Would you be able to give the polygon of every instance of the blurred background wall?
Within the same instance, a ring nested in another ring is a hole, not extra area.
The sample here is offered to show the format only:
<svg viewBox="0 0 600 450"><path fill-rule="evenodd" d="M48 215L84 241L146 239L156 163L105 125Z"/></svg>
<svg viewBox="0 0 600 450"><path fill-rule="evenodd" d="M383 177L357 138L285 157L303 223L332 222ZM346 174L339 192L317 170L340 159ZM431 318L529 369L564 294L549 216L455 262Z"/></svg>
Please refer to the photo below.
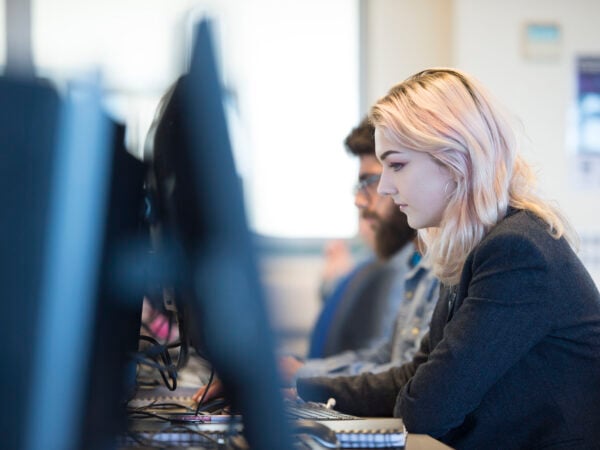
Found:
<svg viewBox="0 0 600 450"><path fill-rule="evenodd" d="M218 46L236 161L245 186L250 224L261 240L263 274L276 326L286 349L303 354L307 335L321 306L318 295L324 241L333 238L354 239L357 227L351 187L356 177L356 162L344 153L343 139L373 103L395 83L429 66L454 66L469 72L482 81L522 123L526 156L538 169L540 188L563 208L582 237L581 255L596 280L600 283L600 226L596 221L600 207L600 153L580 153L582 110L578 81L581 58L600 58L600 3L596 0L290 0L31 0L31 50L38 73L61 83L74 76L98 72L104 81L107 108L128 126L128 137L132 153L142 154L145 134L160 96L184 68L193 19L208 13L217 18ZM591 126L588 139L600 141L600 127ZM0 33L0 60L5 58L5 33ZM590 120L600 120L600 108L591 107ZM11 24L4 7L0 15Z"/></svg>

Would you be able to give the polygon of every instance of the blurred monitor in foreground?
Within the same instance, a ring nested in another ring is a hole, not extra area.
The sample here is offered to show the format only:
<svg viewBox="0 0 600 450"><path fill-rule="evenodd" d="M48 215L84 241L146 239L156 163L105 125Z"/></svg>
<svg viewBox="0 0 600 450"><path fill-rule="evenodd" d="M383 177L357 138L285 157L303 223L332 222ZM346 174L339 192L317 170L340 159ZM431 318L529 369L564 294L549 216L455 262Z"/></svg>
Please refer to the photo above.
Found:
<svg viewBox="0 0 600 450"><path fill-rule="evenodd" d="M1 281L7 301L0 327L3 339L8 345L8 356L1 380L3 398L10 407L2 410L3 440L9 449L77 448L110 448L117 433L125 429L124 400L133 386L135 371L128 358L137 350L143 287L129 272L136 264L136 255L142 256L144 233L140 213L143 202L144 171L142 163L126 153L123 141L123 128L111 123L102 110L100 91L94 84L73 85L62 99L50 83L32 77L19 79L5 77L0 80L0 139L2 146L2 200L9 214L2 219Z"/></svg>
<svg viewBox="0 0 600 450"><path fill-rule="evenodd" d="M153 172L159 216L161 249L176 263L171 265L177 267L175 285L180 297L188 308L192 337L198 347L205 351L227 389L234 410L242 414L245 434L253 449L289 448L288 426L285 421L274 354L274 339L265 309L254 250L247 224L241 186L235 169L222 102L222 93L212 47L209 23L205 21L198 26L189 72L181 77L165 96L150 134Z"/></svg>

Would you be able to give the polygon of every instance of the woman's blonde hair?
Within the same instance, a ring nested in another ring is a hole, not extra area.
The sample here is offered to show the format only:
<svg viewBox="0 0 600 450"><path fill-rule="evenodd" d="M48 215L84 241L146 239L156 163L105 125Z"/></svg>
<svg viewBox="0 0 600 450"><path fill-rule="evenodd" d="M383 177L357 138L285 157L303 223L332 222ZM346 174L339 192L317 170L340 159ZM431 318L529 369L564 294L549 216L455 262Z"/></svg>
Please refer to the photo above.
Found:
<svg viewBox="0 0 600 450"><path fill-rule="evenodd" d="M419 229L419 238L426 257L431 261L435 273L445 284L454 284L458 282L463 265L469 253L497 223L505 217L508 207L529 210L548 224L549 233L556 238L563 236L574 246L576 239L575 234L559 211L552 205L541 198L535 191L535 176L531 168L518 153L517 138L507 118L489 94L476 80L459 70L447 68L433 68L418 73L396 85L372 107L369 116L371 122L389 138L405 148L428 153L438 163L448 169L456 186L449 194L448 205L439 228Z"/></svg>

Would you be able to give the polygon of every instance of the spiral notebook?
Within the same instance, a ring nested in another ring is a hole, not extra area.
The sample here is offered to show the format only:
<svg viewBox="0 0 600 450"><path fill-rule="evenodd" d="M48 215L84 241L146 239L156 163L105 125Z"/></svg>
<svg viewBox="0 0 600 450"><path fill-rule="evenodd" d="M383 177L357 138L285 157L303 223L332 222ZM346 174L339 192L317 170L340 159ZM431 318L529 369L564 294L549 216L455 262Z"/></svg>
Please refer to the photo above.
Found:
<svg viewBox="0 0 600 450"><path fill-rule="evenodd" d="M389 448L400 449L405 447L407 434L405 427L401 419L397 418L364 418L366 419L344 420L336 420L318 421L335 431L341 448Z"/></svg>

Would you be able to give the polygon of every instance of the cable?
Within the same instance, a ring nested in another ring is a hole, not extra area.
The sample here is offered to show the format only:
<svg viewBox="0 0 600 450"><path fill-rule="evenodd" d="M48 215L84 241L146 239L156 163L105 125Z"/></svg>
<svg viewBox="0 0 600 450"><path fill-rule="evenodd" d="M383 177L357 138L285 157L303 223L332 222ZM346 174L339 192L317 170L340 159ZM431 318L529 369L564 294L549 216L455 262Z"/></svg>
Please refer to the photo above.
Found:
<svg viewBox="0 0 600 450"><path fill-rule="evenodd" d="M189 358L189 341L187 333L187 327L184 320L184 315L176 312L175 317L176 322L179 333L179 341L181 345L180 348L177 360L177 368L180 369L184 367L187 363Z"/></svg>
<svg viewBox="0 0 600 450"><path fill-rule="evenodd" d="M205 387L205 389L200 399L196 408L195 415L199 415L200 408L202 405L210 387L214 377L214 373L215 373L214 367L211 367L211 371L208 382Z"/></svg>
<svg viewBox="0 0 600 450"><path fill-rule="evenodd" d="M142 353L156 362L156 357L160 357L164 365L163 367L157 364L148 363L148 361L139 358L139 353L136 357L140 363L157 368L165 384L169 390L175 390L177 386L177 368L173 364L168 350L169 346L165 346L161 344L155 339L149 336L144 335L140 335L140 340L147 341L153 344L154 346ZM170 379L173 383L169 383L163 370L166 370Z"/></svg>

